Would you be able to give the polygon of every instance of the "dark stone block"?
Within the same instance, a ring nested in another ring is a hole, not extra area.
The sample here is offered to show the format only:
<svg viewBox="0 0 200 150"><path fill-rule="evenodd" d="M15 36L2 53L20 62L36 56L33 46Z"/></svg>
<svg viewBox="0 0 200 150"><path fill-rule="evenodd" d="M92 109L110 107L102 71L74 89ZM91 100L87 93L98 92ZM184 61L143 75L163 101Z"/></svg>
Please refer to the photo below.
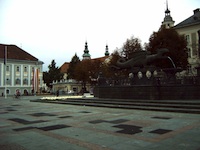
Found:
<svg viewBox="0 0 200 150"><path fill-rule="evenodd" d="M156 116L151 118L160 119L166 119L167 120L172 118L168 117L162 117Z"/></svg>
<svg viewBox="0 0 200 150"><path fill-rule="evenodd" d="M9 120L19 123L26 125L28 124L32 124L44 122L47 122L43 120L29 121L28 121L24 119L16 118L11 118L13 119L9 119Z"/></svg>
<svg viewBox="0 0 200 150"><path fill-rule="evenodd" d="M94 124L102 123L103 122L107 122L104 120L92 120L94 121L89 121L89 123Z"/></svg>
<svg viewBox="0 0 200 150"><path fill-rule="evenodd" d="M10 105L13 106L22 106L20 105L16 104L14 105Z"/></svg>
<svg viewBox="0 0 200 150"><path fill-rule="evenodd" d="M130 120L124 119L118 119L116 120L109 121L103 120L97 120L91 121L88 123L96 124L104 122L115 124L117 124L129 121Z"/></svg>
<svg viewBox="0 0 200 150"><path fill-rule="evenodd" d="M142 132L141 128L143 127L131 125L122 124L120 125L116 125L112 127L120 128L123 130L115 131L118 133L129 134L133 135L131 134L141 133Z"/></svg>
<svg viewBox="0 0 200 150"><path fill-rule="evenodd" d="M22 131L34 129L36 127L23 127L25 128L20 128L12 129L15 131Z"/></svg>
<svg viewBox="0 0 200 150"><path fill-rule="evenodd" d="M32 114L29 114L29 115L37 117L46 116L57 116L55 114L45 113L36 113Z"/></svg>
<svg viewBox="0 0 200 150"><path fill-rule="evenodd" d="M43 127L37 128L38 129L45 131L55 130L65 128L71 127L72 126L68 126L66 125L61 124L59 125L55 125Z"/></svg>
<svg viewBox="0 0 200 150"><path fill-rule="evenodd" d="M130 120L124 119L116 119L118 120L109 121L105 121L107 122L115 124L117 124L129 121Z"/></svg>
<svg viewBox="0 0 200 150"><path fill-rule="evenodd" d="M73 116L60 116L62 117L57 117L60 118L71 118Z"/></svg>
<svg viewBox="0 0 200 150"><path fill-rule="evenodd" d="M165 134L172 131L173 130L161 129L157 129L155 130L154 130L148 133L162 134Z"/></svg>
<svg viewBox="0 0 200 150"><path fill-rule="evenodd" d="M85 111L81 111L78 113L90 113L92 112Z"/></svg>
<svg viewBox="0 0 200 150"><path fill-rule="evenodd" d="M199 88L200 90L200 85L183 85L179 84L181 85L157 85L159 86L153 85L143 85L123 86L99 86L95 87L94 92L94 96L100 98L120 99L137 99L162 100L184 100L200 99L200 95Z"/></svg>

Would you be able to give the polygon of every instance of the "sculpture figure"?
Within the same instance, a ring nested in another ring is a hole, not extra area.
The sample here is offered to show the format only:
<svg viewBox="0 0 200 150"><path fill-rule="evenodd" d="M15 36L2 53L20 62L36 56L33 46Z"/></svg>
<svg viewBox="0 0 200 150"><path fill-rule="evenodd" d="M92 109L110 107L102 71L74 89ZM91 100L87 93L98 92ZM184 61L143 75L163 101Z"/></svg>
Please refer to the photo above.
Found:
<svg viewBox="0 0 200 150"><path fill-rule="evenodd" d="M123 59L119 59L117 62L117 68L123 69L124 68L142 67L144 67L150 65L153 61L164 58L166 58L168 57L163 55L168 52L169 52L169 50L165 48L161 48L163 49L158 49L156 54L148 54L150 53L146 51L142 51L134 52L132 58L126 61Z"/></svg>

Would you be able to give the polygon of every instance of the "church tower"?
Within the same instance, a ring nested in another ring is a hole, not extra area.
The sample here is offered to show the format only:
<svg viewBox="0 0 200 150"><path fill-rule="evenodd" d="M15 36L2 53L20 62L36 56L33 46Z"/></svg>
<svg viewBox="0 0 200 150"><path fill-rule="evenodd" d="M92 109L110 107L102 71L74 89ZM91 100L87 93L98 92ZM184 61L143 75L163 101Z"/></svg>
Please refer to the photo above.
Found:
<svg viewBox="0 0 200 150"><path fill-rule="evenodd" d="M162 23L162 26L165 26L166 28L170 28L174 26L175 20L174 22L170 14L170 10L168 8L168 1L166 1L166 8L164 20Z"/></svg>
<svg viewBox="0 0 200 150"><path fill-rule="evenodd" d="M83 60L90 59L91 59L90 55L91 56L89 53L87 42L86 40L85 44L85 48L84 53L82 57L83 57Z"/></svg>
<svg viewBox="0 0 200 150"><path fill-rule="evenodd" d="M105 54L105 56L109 56L108 45L106 45Z"/></svg>

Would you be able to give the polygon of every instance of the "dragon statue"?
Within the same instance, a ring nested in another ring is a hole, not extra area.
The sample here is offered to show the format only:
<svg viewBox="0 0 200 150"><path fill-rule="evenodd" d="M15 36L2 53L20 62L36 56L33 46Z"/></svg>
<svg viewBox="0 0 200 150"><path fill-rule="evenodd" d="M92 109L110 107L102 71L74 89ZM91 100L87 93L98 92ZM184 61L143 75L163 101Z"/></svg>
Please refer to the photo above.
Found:
<svg viewBox="0 0 200 150"><path fill-rule="evenodd" d="M168 52L169 52L169 50L165 48L161 48L163 49L158 49L156 54L149 54L149 52L145 51L140 51L134 52L131 59L127 60L127 61L122 58L117 61L116 66L117 64L116 68L122 69L127 68L140 67L144 67L149 65L154 61L160 59L168 57L163 55Z"/></svg>

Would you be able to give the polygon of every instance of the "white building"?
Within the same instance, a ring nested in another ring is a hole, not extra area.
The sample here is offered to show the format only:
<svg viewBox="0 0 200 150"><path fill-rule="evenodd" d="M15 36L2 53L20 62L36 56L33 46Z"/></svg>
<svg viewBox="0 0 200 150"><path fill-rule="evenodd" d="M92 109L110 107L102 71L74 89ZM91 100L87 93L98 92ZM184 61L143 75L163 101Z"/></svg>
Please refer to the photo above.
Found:
<svg viewBox="0 0 200 150"><path fill-rule="evenodd" d="M170 11L168 7L168 3L167 2L164 20L162 23L166 28L174 28L180 35L184 35L187 41L188 57L188 71L189 75L197 75L197 71L196 67L199 67L200 65L200 8L195 9L193 15L187 18L181 22L174 26L175 21L172 18L170 14Z"/></svg>
<svg viewBox="0 0 200 150"><path fill-rule="evenodd" d="M22 94L26 95L29 94L33 93L40 92L42 85L43 77L43 73L42 69L43 62L40 61L35 57L20 48L15 45L10 45L0 44L0 93L2 97L5 93L8 95L13 95L18 91Z"/></svg>
<svg viewBox="0 0 200 150"><path fill-rule="evenodd" d="M168 7L168 1L166 1L166 8L164 20L163 19L162 26L163 24L166 28L170 28L173 27L175 22L172 17L171 17L169 8Z"/></svg>
<svg viewBox="0 0 200 150"><path fill-rule="evenodd" d="M197 73L196 68L197 67L200 65L200 10L199 8L192 11L194 12L193 15L188 18L187 18L178 24L174 26L174 28L179 34L184 35L187 41L188 55L189 69L189 73L190 73L194 75L198 74Z"/></svg>

